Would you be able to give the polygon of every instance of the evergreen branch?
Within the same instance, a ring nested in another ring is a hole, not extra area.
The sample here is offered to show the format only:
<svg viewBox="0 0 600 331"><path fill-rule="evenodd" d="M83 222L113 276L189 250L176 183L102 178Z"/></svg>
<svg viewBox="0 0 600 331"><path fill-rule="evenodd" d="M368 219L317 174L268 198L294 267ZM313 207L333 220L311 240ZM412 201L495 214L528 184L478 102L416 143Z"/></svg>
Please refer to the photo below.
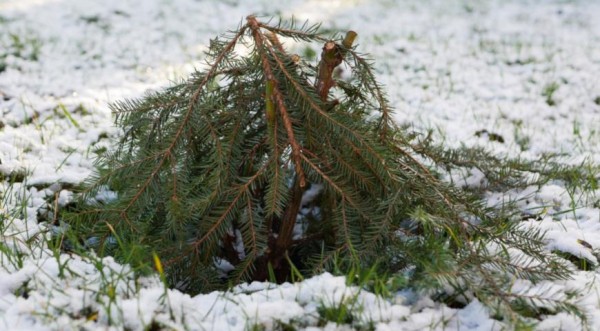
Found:
<svg viewBox="0 0 600 331"><path fill-rule="evenodd" d="M276 84L274 83L272 94L278 106L277 111L282 117L283 123L287 133L289 142L292 149L293 160L298 178L300 187L303 188L306 186L306 179L300 162L301 148L294 136L292 125L283 97ZM261 56L261 60L266 79L268 81L274 82L276 81L266 55L262 49L265 47L274 53L270 47L266 44L260 31L260 27L258 22L254 16L248 16L247 19L253 35L258 51Z"/></svg>
<svg viewBox="0 0 600 331"><path fill-rule="evenodd" d="M429 169L426 168L423 164L419 162L409 153L405 149L401 148L394 144L391 148L403 155L410 160L412 164L416 165L419 170L417 170L405 163L403 163L403 168L409 170L416 176L420 178L425 182L430 184L429 186L433 189L437 196L441 198L445 205L451 210L455 210L457 204L452 202L453 199L444 193L440 189L444 184L440 183L439 180L432 175ZM470 226L473 224L461 219L461 222Z"/></svg>
<svg viewBox="0 0 600 331"><path fill-rule="evenodd" d="M233 279L237 282L239 282L253 272L254 263L258 255L257 238L258 234L255 228L255 221L253 217L254 210L250 195L246 195L246 212L248 216L248 220L244 223L249 233L249 239L250 243L245 240L243 241L246 255L243 261L237 265L236 272ZM246 249L248 244L250 244L250 249Z"/></svg>
<svg viewBox="0 0 600 331"><path fill-rule="evenodd" d="M368 214L365 213L364 208L359 204L351 197L349 192L340 187L336 182L309 159L303 154L301 156L307 165L318 174L323 181L333 188L340 196L342 201L346 201L350 203L361 216L366 220L372 221Z"/></svg>
<svg viewBox="0 0 600 331"><path fill-rule="evenodd" d="M377 160L377 164L382 165L386 164L385 160L377 153L365 139L364 137L360 135L354 130L343 124L334 118L318 104L315 101L312 97L308 95L306 91L294 77L287 71L283 62L276 53L277 52L272 51L272 55L280 70L286 77L288 82L293 86L295 91L307 102L311 109L315 110L320 115L322 119L325 119L351 136L355 140L360 142L360 148L361 152L367 152Z"/></svg>
<svg viewBox="0 0 600 331"><path fill-rule="evenodd" d="M469 299L477 298L513 320L521 302L540 303L528 293L508 294L513 277L526 278L535 281L569 278L569 270L562 261L545 250L542 232L522 229L512 220L519 211L513 203L494 210L482 203L480 191L463 189L441 179L443 173L477 167L496 185L508 188L530 182L524 176L531 172L541 175L538 184L550 179L553 169L514 160L506 160L476 148L449 149L431 144L429 137L413 145L413 133L394 125L383 88L375 79L371 62L352 48L352 34L338 44L317 34L316 27L270 26L251 16L229 38L212 40L207 55L207 70L192 74L187 81L137 100L118 102L112 106L123 133L114 151L105 152L96 164L100 170L87 182L74 228L107 241L101 246L109 248L110 226L130 245L155 248L158 255L166 257L169 281L188 283L192 291L207 291L230 282L267 279L270 265L277 281L292 280L297 265L308 274L322 271L324 267L366 266L375 260L383 260L386 274L412 268L411 285ZM323 42L326 48L317 69L286 52L279 38ZM353 80L337 83L331 73L343 60L351 69ZM114 202L88 204L105 186L117 193ZM218 275L218 258L234 265L232 273ZM293 230L300 216L308 227L299 237ZM114 252L128 263L128 253L120 247L98 253ZM336 84L341 101L331 102L327 100ZM566 168L557 178L572 180L575 172ZM247 55L235 51L240 44L251 50ZM573 307L557 304L568 312Z"/></svg>
<svg viewBox="0 0 600 331"><path fill-rule="evenodd" d="M227 54L232 51L238 40L246 30L243 26L217 57L211 68L205 76L203 80L199 83L195 91L190 100L187 111L177 131L174 135L171 143L166 150L161 153L162 157L159 162L145 182L140 187L133 197L121 213L121 216L126 220L128 219L127 212L136 202L147 188L150 183L160 170L166 159L171 156L172 150L177 143L183 131L189 120L193 110L199 98L201 92L207 83L214 75L220 62L224 59ZM215 142L219 141L217 138Z"/></svg>
<svg viewBox="0 0 600 331"><path fill-rule="evenodd" d="M262 165L264 166L260 169L241 186L237 188L237 194L233 199L227 206L224 212L217 218L206 232L199 239L195 239L191 244L191 245L196 252L199 246L203 244L222 224L226 220L229 215L236 211L237 201L242 198L244 194L248 194L250 188L266 168L266 165Z"/></svg>
<svg viewBox="0 0 600 331"><path fill-rule="evenodd" d="M376 183L369 178L374 172L370 164L366 163L367 166L371 172L362 171L354 166L350 161L343 157L334 145L330 143L329 139L327 139L329 148L334 156L333 164L337 167L341 168L350 173L350 177L355 180L359 185L361 190L364 190L368 192L376 192L378 187ZM384 181L380 176L376 176L379 183L385 185ZM362 155L355 150L355 155L361 156Z"/></svg>
<svg viewBox="0 0 600 331"><path fill-rule="evenodd" d="M301 148L297 140L295 139L291 120L286 109L283 98L279 90L275 86L274 92L274 96L278 106L278 110L282 117L285 128L288 136L289 142L292 148L292 158L295 165L296 172L298 177L300 187L303 188L306 186L306 181L304 173L301 165L300 158L302 153Z"/></svg>
<svg viewBox="0 0 600 331"><path fill-rule="evenodd" d="M274 34L278 34L289 37L302 40L312 41L314 40L324 42L329 41L325 38L324 38L317 34L320 24L316 24L308 28L304 28L305 24L301 30L295 29L292 22L291 28L283 28L279 25L280 26L273 26L259 22L258 23L258 27L266 29Z"/></svg>
<svg viewBox="0 0 600 331"><path fill-rule="evenodd" d="M344 138L344 142L351 148L354 153L354 155L358 157L368 169L370 174L377 178L377 180L380 184L379 188L380 187L385 187L389 185L391 186L397 183L393 183L395 182L390 183L389 178L389 173L385 176L380 175L375 168L373 163L368 161L365 156L360 149L349 140ZM341 160L341 156L337 161L346 162ZM377 192L374 190L369 190L369 192ZM390 187L389 189L392 190L396 188ZM335 147L334 149L332 145L332 148L335 152ZM374 163L378 166L380 164ZM378 195L380 194L375 194Z"/></svg>
<svg viewBox="0 0 600 331"><path fill-rule="evenodd" d="M359 72L364 72L365 79L361 80L368 85L369 90L373 91L379 104L379 109L382 115L380 121L380 129L381 131L379 136L382 142L386 140L390 131L394 131L395 125L391 117L392 111L388 104L385 94L380 86L377 82L373 73L371 67L367 61L352 49L349 47L345 47L345 51L352 54L352 59L359 65Z"/></svg>
<svg viewBox="0 0 600 331"><path fill-rule="evenodd" d="M346 210L345 201L343 198L340 204L340 211L342 215L341 219L343 224L342 228L344 233L345 244L341 246L349 247L348 248L351 253L355 252L355 250L352 243L352 237L349 231L351 227L348 220L346 214Z"/></svg>
<svg viewBox="0 0 600 331"><path fill-rule="evenodd" d="M267 191L265 195L266 207L266 213L267 217L275 216L280 217L283 209L281 206L284 199L282 190L281 189L281 184L283 184L284 176L280 173L283 171L279 162L279 154L277 131L275 122L275 127L272 131L272 145L273 155L271 156L272 160L270 161L271 167L269 168L269 172L273 177L271 184L267 187Z"/></svg>

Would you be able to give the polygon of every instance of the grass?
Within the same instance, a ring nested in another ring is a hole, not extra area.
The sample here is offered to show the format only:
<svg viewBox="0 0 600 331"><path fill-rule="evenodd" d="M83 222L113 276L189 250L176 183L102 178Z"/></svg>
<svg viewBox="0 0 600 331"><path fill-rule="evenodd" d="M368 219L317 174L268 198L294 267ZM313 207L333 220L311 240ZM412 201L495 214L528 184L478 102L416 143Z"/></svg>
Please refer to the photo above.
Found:
<svg viewBox="0 0 600 331"><path fill-rule="evenodd" d="M556 82L552 82L546 85L545 85L542 91L542 95L545 99L546 104L549 106L554 106L556 105L556 101L554 96L557 90L559 89L560 85Z"/></svg>
<svg viewBox="0 0 600 331"><path fill-rule="evenodd" d="M85 273L72 267L74 260L65 255L63 250L65 240L78 240L60 235L46 243L28 235L27 229L15 229L23 220L30 219L31 207L25 171L22 175L13 174L4 177L5 188L2 193L1 224L0 262L4 270L11 273L24 268L34 262L36 258L31 252L45 251L55 267L54 271L43 276L46 281L54 278L55 282L44 285L40 288L35 276L25 279L13 289L14 295L26 299L43 288L53 296L68 296L63 285L86 279ZM147 274L148 265L133 264L134 269L126 270L106 269L105 260L97 257L92 253L79 251L79 258L85 263L93 266L96 279L81 287L91 294L93 301L76 310L68 307L48 306L48 310L36 316L49 324L59 314L65 314L71 317L74 324L104 321L108 325L121 326L126 317L120 306L122 296L133 297L139 296L141 288L136 285L139 275ZM385 300L393 298L395 291L407 287L411 283L400 276L381 274L376 265L371 268L353 268L345 275L348 285L357 287L361 291L366 291L377 294ZM317 308L318 320L315 326L323 326L329 323L350 325L359 330L374 330L373 324L360 322L358 316L361 310L357 294L350 294L338 302L330 302L322 301ZM570 178L569 195L572 202L569 213L576 217L576 210L584 201L583 197L598 189L598 172L592 174L591 170L598 171L592 165L588 165L591 174L586 178L578 177ZM155 256L154 268L163 286L163 293L160 303L172 322L177 320L170 300L159 257ZM594 270L596 267L584 260L559 251L558 254L572 261L580 270ZM276 329L285 330L293 330L302 326L304 322L279 322ZM157 330L166 326L155 320L145 326L144 330ZM124 258L134 263L137 248L131 247L132 256ZM249 330L262 330L260 325L254 325ZM47 237L49 233L43 232L33 235ZM122 283L128 284L128 289L123 292ZM114 234L119 244L118 235ZM39 271L46 272L40 267Z"/></svg>
<svg viewBox="0 0 600 331"><path fill-rule="evenodd" d="M33 253L43 251L47 259L38 266L38 273L22 280L12 291L15 296L26 299L43 289L53 296L69 296L64 284L83 282L79 287L91 301L74 310L73 306L62 306L49 303L45 311L37 312L36 317L49 324L58 314L70 316L74 325L82 325L86 323L103 323L121 328L126 317L121 305L123 299L140 297L143 287L138 283L142 275L151 275L162 284L163 293L158 302L168 321L174 323L179 319L172 304L160 257L154 255L154 266L139 262L137 252L144 247L133 247L121 250L131 252L131 256L123 258L132 267L119 270L106 265L106 259L99 258L93 252L77 250L76 258L65 254L65 242L76 242L82 239L60 233L52 237L47 229L30 236L28 228L18 228L32 218L31 212L35 209L27 179L31 172L24 171L11 173L2 177L4 188L0 194L0 234L3 239L0 245L0 258L2 270L11 273L44 260ZM317 318L313 325L322 327L329 323L349 325L358 330L375 330L374 322L361 320L362 307L359 295L363 291L373 293L385 300L392 300L398 290L410 288L410 279L402 275L388 275L376 265L369 268L358 266L351 268L344 275L348 286L358 289L343 295L339 301L320 300L316 309ZM583 162L580 167L587 170L584 177L581 172L573 172L568 178L557 167L556 180L565 181L566 191L570 199L569 209L555 214L570 214L576 219L576 209L588 203L598 188L600 170L590 162ZM82 129L79 123L65 105L59 104L54 111L55 118L46 119L42 124L34 126L36 131L43 131L44 123L51 121L62 121L78 129ZM557 254L571 261L581 270L595 270L596 266L585 260L558 250ZM273 327L277 330L294 330L307 326L305 320L292 320L287 322L276 321ZM529 149L521 133L522 122L515 122L515 139L523 151ZM148 323L143 324L143 330L156 330L168 328L166 322L153 319ZM93 268L90 272L96 276L91 280L86 280L86 273L74 266L80 261ZM60 215L62 207L56 205L57 193L46 202L56 215ZM265 330L265 326L261 324L247 324L247 330ZM442 319L431 324L432 329L448 323ZM112 232L117 245L123 245L117 233ZM41 266L53 260L50 272ZM57 169L61 168L68 157L77 151L71 150ZM573 129L574 138L581 139L580 131ZM50 238L46 241L35 239L40 237ZM38 277L49 283L40 284ZM299 282L303 280L301 274L297 272ZM529 328L530 324L523 324L523 328Z"/></svg>
<svg viewBox="0 0 600 331"><path fill-rule="evenodd" d="M32 33L21 34L3 30L5 31L0 32L0 47L3 51L0 55L0 73L6 71L10 65L8 61L9 56L18 59L35 62L39 60L42 43L39 38ZM0 21L0 28L4 22L1 18Z"/></svg>

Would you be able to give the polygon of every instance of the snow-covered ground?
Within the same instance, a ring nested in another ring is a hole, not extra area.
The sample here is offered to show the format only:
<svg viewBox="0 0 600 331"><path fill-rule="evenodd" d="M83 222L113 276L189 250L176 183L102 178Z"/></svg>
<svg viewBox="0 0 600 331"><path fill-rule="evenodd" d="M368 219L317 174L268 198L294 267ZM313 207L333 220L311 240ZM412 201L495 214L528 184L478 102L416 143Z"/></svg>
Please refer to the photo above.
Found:
<svg viewBox="0 0 600 331"><path fill-rule="evenodd" d="M54 254L45 244L46 224L38 224L39 208L49 199L65 206L72 198L71 190L91 173L96 149L108 147L117 134L107 103L167 85L202 65L203 53L210 38L236 27L249 14L323 22L323 27L335 31L356 30L359 34L359 51L371 53L376 62L378 78L385 84L400 123L410 123L418 128L434 128L437 137L452 146L482 145L499 153L530 158L552 153L561 155L568 164L600 163L600 2L591 0L555 1L486 1L314 0L310 1L180 0L0 0L0 180L0 265L0 330L128 329L133 330L251 330L256 324L269 328L286 322L307 330L345 330L370 325L377 330L490 330L502 328L477 301L457 310L410 292L398 293L393 301L345 284L344 278L324 274L293 285L248 284L227 292L217 292L193 297L164 288L157 277L134 280L132 271L108 258L101 260ZM596 262L600 241L600 191L594 187L586 192L568 191L559 181L541 188L508 193L521 200L523 209L543 210L542 219L523 223L548 230L548 248L561 250ZM573 280L543 284L552 291L563 292L587 312L591 330L600 329L600 280L594 270L573 272ZM356 311L353 326L319 322L319 308L349 305ZM540 330L581 329L578 318L562 313L545 317L537 326ZM499 194L489 194L490 204L503 200ZM8 180L19 181L9 187ZM310 53L300 46L298 52ZM476 172L468 180L478 179Z"/></svg>

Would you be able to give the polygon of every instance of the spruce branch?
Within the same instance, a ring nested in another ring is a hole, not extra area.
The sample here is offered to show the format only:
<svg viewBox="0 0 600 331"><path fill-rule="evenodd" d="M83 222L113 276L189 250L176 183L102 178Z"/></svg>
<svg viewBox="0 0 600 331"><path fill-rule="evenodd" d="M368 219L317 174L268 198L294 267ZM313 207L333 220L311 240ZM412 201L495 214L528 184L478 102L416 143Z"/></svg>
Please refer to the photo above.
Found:
<svg viewBox="0 0 600 331"><path fill-rule="evenodd" d="M274 51L271 45L266 44L263 38L263 34L259 31L260 27L257 20L254 16L248 16L247 18L248 24L251 30L258 50L265 75L268 85L272 85L270 93L276 104L278 113L281 115L292 150L292 157L298 177L299 185L302 188L306 186L306 181L300 161L301 148L297 140L295 139L291 120L289 116L281 93L276 85L272 70L263 48L266 48L273 56ZM276 47L281 49L281 46L277 40L276 42ZM276 37L272 37L272 40L276 40Z"/></svg>
<svg viewBox="0 0 600 331"><path fill-rule="evenodd" d="M399 275L411 269L410 286L468 298L476 298L509 316L518 315L515 303L520 294L511 292L511 282L517 277L536 282L569 278L568 263L544 249L543 233L521 228L514 216L519 214L514 205L491 209L481 201L480 191L455 186L442 179L456 170L478 168L497 189L533 183L525 178L530 172L540 176L536 183L548 181L554 167L501 158L474 148L451 149L433 143L430 136L415 142L419 134L397 126L392 119L393 110L374 74L371 60L356 51L354 31L340 40L321 37L317 25L280 22L272 26L249 15L236 32L210 42L205 69L170 87L135 100L120 101L112 105L118 126L124 131L114 148L97 159L98 172L90 178L76 214L69 220L78 233L101 238L99 253L113 253L127 262L146 266L154 251L163 262L171 284L191 292L208 291L225 284L268 279L272 270L277 281L293 280L299 269L305 275L346 267L382 268L382 272ZM324 44L319 62L314 67L285 49L285 39ZM128 247L143 247L135 258L110 244L115 232ZM349 68L353 78L338 82L332 73L341 65ZM107 188L117 193L117 199L108 201L95 198ZM534 305L540 302L524 293L521 301ZM570 168L561 175L568 179Z"/></svg>
<svg viewBox="0 0 600 331"><path fill-rule="evenodd" d="M238 39L243 35L245 28L242 28L227 45L216 58L210 69L196 89L190 100L185 114L183 120L172 138L171 144L163 151L156 155L154 155L158 160L157 164L149 177L144 182L135 193L132 199L130 199L128 204L121 212L120 216L129 223L127 211L137 202L141 195L147 189L151 182L156 176L167 159L172 158L173 149L178 142L185 128L189 121L196 104L203 89L210 80L210 79L214 78L214 74L220 64L228 53L232 51L236 44ZM212 127L210 131L216 145L220 145L219 138Z"/></svg>

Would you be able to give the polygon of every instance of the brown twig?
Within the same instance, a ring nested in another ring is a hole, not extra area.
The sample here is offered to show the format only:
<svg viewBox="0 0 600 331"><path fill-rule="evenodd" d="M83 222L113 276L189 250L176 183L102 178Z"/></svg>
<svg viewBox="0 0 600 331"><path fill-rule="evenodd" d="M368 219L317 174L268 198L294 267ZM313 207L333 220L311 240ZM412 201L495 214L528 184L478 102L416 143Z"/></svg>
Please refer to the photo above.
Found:
<svg viewBox="0 0 600 331"><path fill-rule="evenodd" d="M264 52L261 52L261 60L265 76L267 82L272 82L273 85L272 96L277 105L277 112L281 115L286 132L288 136L288 140L292 149L292 159L294 163L300 186L302 188L306 186L306 181L304 172L301 165L301 148L296 139L293 130L292 121L288 114L287 109L283 100L283 96L278 88L273 72ZM260 50L266 44L262 34L260 31L260 27L258 22L254 16L248 16L247 20L257 47Z"/></svg>
<svg viewBox="0 0 600 331"><path fill-rule="evenodd" d="M323 47L323 50L321 54L321 59L318 66L318 72L317 79L315 83L315 87L319 96L322 101L327 102L329 91L335 84L333 77L333 71L343 60L339 47L334 41L327 41Z"/></svg>
<svg viewBox="0 0 600 331"><path fill-rule="evenodd" d="M318 70L317 79L315 82L315 87L320 98L323 102L327 101L329 92L332 87L335 86L335 81L333 78L333 73L335 68L340 65L343 61L344 50L351 47L357 35L355 31L348 31L345 38L342 43L343 48L339 45L332 41L328 41L324 44L321 55L321 59L318 65Z"/></svg>
<svg viewBox="0 0 600 331"><path fill-rule="evenodd" d="M301 162L302 158L302 148L294 135L292 121L285 104L284 97L279 88L268 58L268 53L275 57L277 53L286 54L276 35L272 33L264 34L260 31L260 25L254 16L248 16L247 21L260 57L265 79L266 90L265 90L267 118L269 125L274 126L279 115L287 134L287 140L292 150L291 159L294 164L297 178L293 186L290 199L280 220L280 226L277 238L269 239L269 246L266 254L256 262L256 273L255 278L261 279L267 276L267 265L270 264L277 273L287 274L289 266L282 262L293 242L293 230L300 207L306 180ZM273 128L273 133L278 129Z"/></svg>

